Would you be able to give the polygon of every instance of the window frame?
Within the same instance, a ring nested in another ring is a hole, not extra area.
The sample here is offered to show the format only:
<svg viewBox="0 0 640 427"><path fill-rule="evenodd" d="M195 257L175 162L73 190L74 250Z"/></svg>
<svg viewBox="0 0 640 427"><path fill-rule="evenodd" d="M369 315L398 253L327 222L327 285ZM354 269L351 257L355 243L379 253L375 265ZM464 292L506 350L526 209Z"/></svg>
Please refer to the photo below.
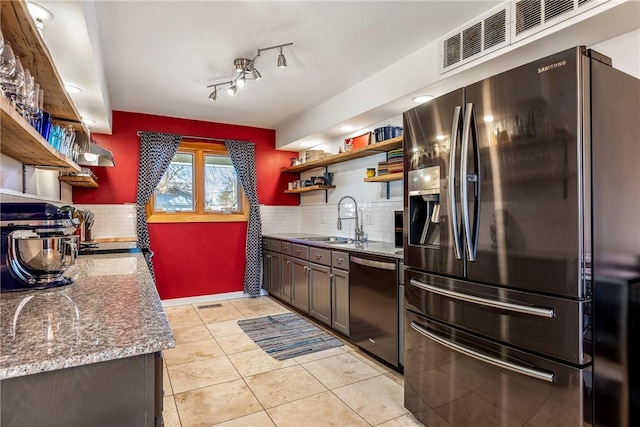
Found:
<svg viewBox="0 0 640 427"><path fill-rule="evenodd" d="M177 153L187 153L193 155L194 179L193 183L194 201L194 211L154 211L155 201L155 189L150 201L146 205L147 223L183 223L206 222L247 222L249 215L249 203L241 184L239 187L239 211L228 213L206 211L204 206L205 180L205 155L229 156L224 144L214 143L207 143L183 140L178 147Z"/></svg>

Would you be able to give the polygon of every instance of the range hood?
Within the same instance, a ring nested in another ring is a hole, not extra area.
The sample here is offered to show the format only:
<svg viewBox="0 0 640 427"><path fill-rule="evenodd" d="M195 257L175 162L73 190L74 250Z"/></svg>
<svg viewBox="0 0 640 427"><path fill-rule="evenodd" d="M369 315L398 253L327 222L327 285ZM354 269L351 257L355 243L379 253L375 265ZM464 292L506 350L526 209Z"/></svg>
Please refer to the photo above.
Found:
<svg viewBox="0 0 640 427"><path fill-rule="evenodd" d="M79 154L77 164L83 166L100 166L111 167L115 166L112 152L108 150L103 148L92 142L90 142L87 150L84 151Z"/></svg>

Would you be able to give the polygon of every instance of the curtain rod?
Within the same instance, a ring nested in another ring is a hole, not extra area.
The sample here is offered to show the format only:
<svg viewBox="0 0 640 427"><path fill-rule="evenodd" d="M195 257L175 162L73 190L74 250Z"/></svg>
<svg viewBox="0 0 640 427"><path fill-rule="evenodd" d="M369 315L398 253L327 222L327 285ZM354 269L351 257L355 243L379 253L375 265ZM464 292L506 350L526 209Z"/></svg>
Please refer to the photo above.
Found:
<svg viewBox="0 0 640 427"><path fill-rule="evenodd" d="M183 135L181 139L193 139L209 141L214 141L223 142L227 141L225 139L208 137L192 136ZM136 135L141 136L141 131L138 131Z"/></svg>

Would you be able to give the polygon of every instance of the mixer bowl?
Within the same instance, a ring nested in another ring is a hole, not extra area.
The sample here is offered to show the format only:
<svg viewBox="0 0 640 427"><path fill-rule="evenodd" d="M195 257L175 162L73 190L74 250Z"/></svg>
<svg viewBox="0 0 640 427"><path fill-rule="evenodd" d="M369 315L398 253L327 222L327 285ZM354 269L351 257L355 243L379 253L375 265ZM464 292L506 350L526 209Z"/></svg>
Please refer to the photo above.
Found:
<svg viewBox="0 0 640 427"><path fill-rule="evenodd" d="M26 283L37 285L50 283L60 279L67 268L75 264L78 252L78 244L79 236L64 235L48 236L44 237L16 232L10 234L8 243L9 249L8 259L13 272Z"/></svg>

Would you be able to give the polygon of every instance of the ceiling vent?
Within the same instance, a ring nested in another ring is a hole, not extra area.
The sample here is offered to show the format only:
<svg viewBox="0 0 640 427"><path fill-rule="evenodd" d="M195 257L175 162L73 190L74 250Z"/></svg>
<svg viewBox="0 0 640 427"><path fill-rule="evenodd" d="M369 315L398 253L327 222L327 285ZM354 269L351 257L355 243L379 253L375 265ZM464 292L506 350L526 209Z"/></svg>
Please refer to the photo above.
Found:
<svg viewBox="0 0 640 427"><path fill-rule="evenodd" d="M509 34L508 20L510 16L509 9L509 1L478 17L459 29L447 35L441 39L441 72L443 73L475 59L508 44Z"/></svg>
<svg viewBox="0 0 640 427"><path fill-rule="evenodd" d="M609 0L518 0L507 1L472 20L441 38L439 42L441 53L440 69L443 74L462 65L476 60L489 53L500 49L552 26L603 3Z"/></svg>

